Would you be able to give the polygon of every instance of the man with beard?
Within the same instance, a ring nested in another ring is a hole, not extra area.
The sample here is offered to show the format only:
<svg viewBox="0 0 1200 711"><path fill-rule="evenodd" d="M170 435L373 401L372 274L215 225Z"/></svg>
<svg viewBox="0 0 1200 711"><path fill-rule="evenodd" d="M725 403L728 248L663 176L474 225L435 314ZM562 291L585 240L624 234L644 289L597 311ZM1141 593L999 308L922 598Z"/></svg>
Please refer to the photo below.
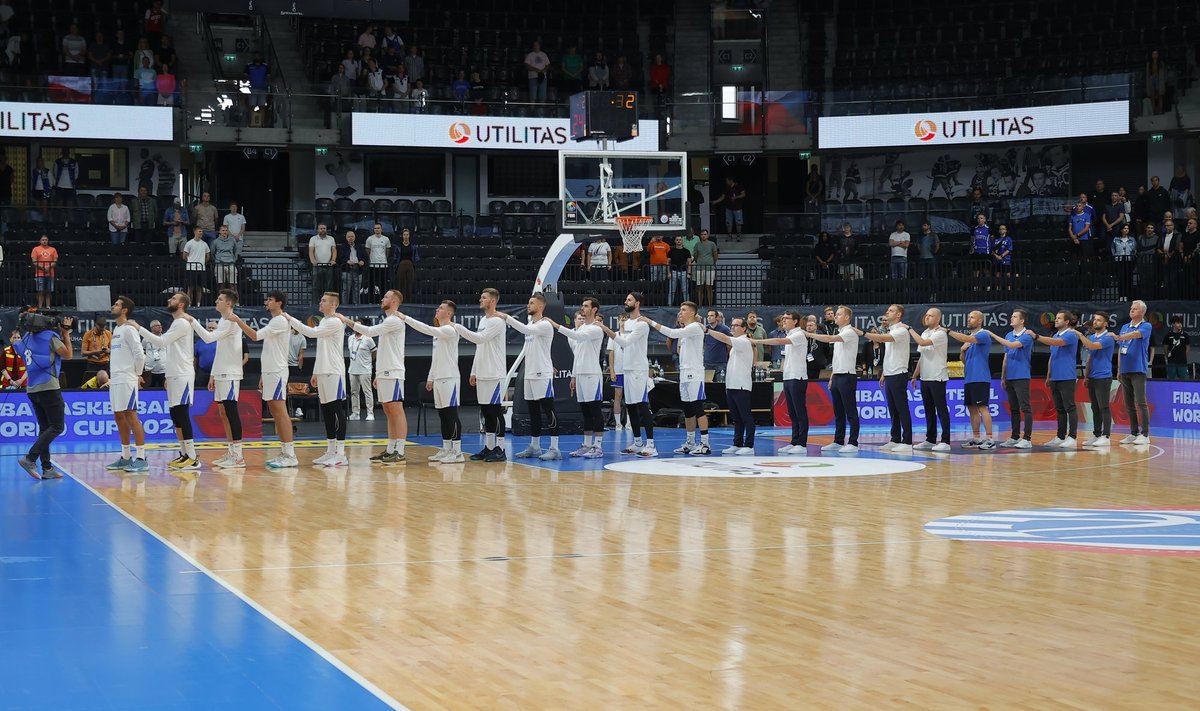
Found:
<svg viewBox="0 0 1200 711"><path fill-rule="evenodd" d="M622 453L648 457L657 456L654 440L652 415L649 404L649 392L652 386L649 377L649 363L647 355L648 324L641 320L640 308L644 298L642 292L630 292L625 299L624 308L628 317L620 334L615 333L604 324L600 324L606 335L623 349L623 365L624 398L629 411L631 429L634 435L634 442L624 449ZM645 444L642 439L642 427L646 432Z"/></svg>
<svg viewBox="0 0 1200 711"><path fill-rule="evenodd" d="M194 338L191 324L184 317L191 301L187 294L178 292L171 296L167 303L167 309L173 320L166 332L160 336L140 326L138 330L144 340L166 350L166 363L165 382L169 412L180 444L180 455L167 464L171 470L199 470L200 464L194 442L190 410L194 397L192 388L195 380L194 359Z"/></svg>
<svg viewBox="0 0 1200 711"><path fill-rule="evenodd" d="M145 455L144 431L137 412L139 387L145 363L145 355L137 328L128 320L134 309L134 302L126 296L119 296L112 306L111 314L115 321L110 346L110 366L109 397L122 448L121 457L106 466L106 470L139 473L148 471Z"/></svg>
<svg viewBox="0 0 1200 711"><path fill-rule="evenodd" d="M536 458L546 461L562 459L559 447L558 423L554 405L553 379L555 371L552 359L552 344L554 336L554 329L550 322L544 319L545 297L540 293L534 293L529 299L527 306L529 323L525 324L510 315L504 315L505 320L516 330L525 336L523 394L529 409L531 428L531 441L525 449L515 455L519 458ZM549 434L549 449L541 450L542 419L545 418Z"/></svg>
<svg viewBox="0 0 1200 711"><path fill-rule="evenodd" d="M571 457L600 458L604 456L602 441L604 428L601 411L601 404L603 397L603 377L600 365L600 351L605 333L598 323L600 304L595 297L584 298L580 310L580 320L575 329L568 329L551 320L555 329L572 341L574 354L573 363L573 388L584 417L583 446L571 452Z"/></svg>

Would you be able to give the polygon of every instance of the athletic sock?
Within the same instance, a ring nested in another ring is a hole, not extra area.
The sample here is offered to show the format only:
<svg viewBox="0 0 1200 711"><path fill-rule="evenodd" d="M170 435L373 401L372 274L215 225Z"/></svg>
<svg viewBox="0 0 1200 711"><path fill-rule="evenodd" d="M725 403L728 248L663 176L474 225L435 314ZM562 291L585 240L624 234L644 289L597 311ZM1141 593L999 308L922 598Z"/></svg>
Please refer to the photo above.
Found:
<svg viewBox="0 0 1200 711"><path fill-rule="evenodd" d="M646 446L649 448L655 448L654 438L648 438L646 442Z"/></svg>
<svg viewBox="0 0 1200 711"><path fill-rule="evenodd" d="M461 452L461 440L455 440L451 442L451 451L456 454Z"/></svg>
<svg viewBox="0 0 1200 711"><path fill-rule="evenodd" d="M700 442L707 445L710 444L709 438L709 434L707 430L701 430L700 435Z"/></svg>
<svg viewBox="0 0 1200 711"><path fill-rule="evenodd" d="M695 431L691 431L686 433L686 443L690 445L695 443Z"/></svg>
<svg viewBox="0 0 1200 711"><path fill-rule="evenodd" d="M388 439L385 449L385 453L395 453L395 440L391 439Z"/></svg>
<svg viewBox="0 0 1200 711"><path fill-rule="evenodd" d="M402 456L405 454L405 441L403 438L394 440L394 451L398 454Z"/></svg>
<svg viewBox="0 0 1200 711"><path fill-rule="evenodd" d="M282 452L284 456L295 457L294 446L294 442L282 442Z"/></svg>
<svg viewBox="0 0 1200 711"><path fill-rule="evenodd" d="M327 439L327 446L326 455L333 455L336 451L336 439Z"/></svg>
<svg viewBox="0 0 1200 711"><path fill-rule="evenodd" d="M136 444L133 448L133 457L136 459L144 459L145 457L144 446L137 446Z"/></svg>
<svg viewBox="0 0 1200 711"><path fill-rule="evenodd" d="M550 446L549 444L550 449L559 449L559 436L550 436L549 441L550 439Z"/></svg>
<svg viewBox="0 0 1200 711"><path fill-rule="evenodd" d="M240 442L232 444L232 454L235 459L241 459L243 456L243 446Z"/></svg>
<svg viewBox="0 0 1200 711"><path fill-rule="evenodd" d="M187 457L194 460L198 458L194 440L189 439L184 441L184 452Z"/></svg>
<svg viewBox="0 0 1200 711"><path fill-rule="evenodd" d="M451 440L443 439L442 442L442 451L451 451Z"/></svg>
<svg viewBox="0 0 1200 711"><path fill-rule="evenodd" d="M592 446L594 443L594 436L590 434L584 434L583 439L583 446L588 447Z"/></svg>
<svg viewBox="0 0 1200 711"><path fill-rule="evenodd" d="M541 436L537 437L531 437L530 446L537 449L541 449Z"/></svg>
<svg viewBox="0 0 1200 711"><path fill-rule="evenodd" d="M345 441L339 440L335 440L335 454L341 456L345 454Z"/></svg>
<svg viewBox="0 0 1200 711"><path fill-rule="evenodd" d="M492 432L493 433L486 433L485 438L485 445L487 449L494 449L497 445L497 438L496 433Z"/></svg>
<svg viewBox="0 0 1200 711"><path fill-rule="evenodd" d="M496 440L496 446L503 450L507 450L506 443L506 438L502 436L498 436Z"/></svg>
<svg viewBox="0 0 1200 711"><path fill-rule="evenodd" d="M131 449L130 445L122 445L121 449L121 453L122 458L127 459L131 458Z"/></svg>
<svg viewBox="0 0 1200 711"><path fill-rule="evenodd" d="M633 446L639 448L645 446L641 438L637 437L633 442Z"/></svg>

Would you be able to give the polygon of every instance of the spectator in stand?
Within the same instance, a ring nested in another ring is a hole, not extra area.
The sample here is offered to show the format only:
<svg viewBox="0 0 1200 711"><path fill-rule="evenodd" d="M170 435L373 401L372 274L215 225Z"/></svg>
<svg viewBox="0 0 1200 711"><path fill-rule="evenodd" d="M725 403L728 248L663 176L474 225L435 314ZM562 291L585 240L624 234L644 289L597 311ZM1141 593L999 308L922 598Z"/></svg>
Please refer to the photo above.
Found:
<svg viewBox="0 0 1200 711"><path fill-rule="evenodd" d="M545 101L547 97L547 85L548 79L547 75L550 63L548 56L542 51L540 42L533 41L529 52L525 55L524 62L528 79L529 101L534 102Z"/></svg>
<svg viewBox="0 0 1200 711"><path fill-rule="evenodd" d="M682 235L675 235L673 245L667 253L670 272L669 291L667 305L672 306L677 306L689 300L689 278L691 274L693 261L692 254L684 245Z"/></svg>
<svg viewBox="0 0 1200 711"><path fill-rule="evenodd" d="M84 76L87 56L87 43L85 38L80 35L76 24L72 23L69 27L68 32L62 39L61 44L63 59L63 70L67 75Z"/></svg>
<svg viewBox="0 0 1200 711"><path fill-rule="evenodd" d="M1068 234L1072 244L1072 253L1076 262L1081 263L1091 260L1092 254L1092 246L1091 233L1092 225L1085 202L1081 201L1076 204L1074 211L1070 216L1068 226Z"/></svg>
<svg viewBox="0 0 1200 711"><path fill-rule="evenodd" d="M366 282L365 286L368 301L379 300L391 288L388 276L389 257L392 245L389 238L383 234L382 224L377 222L373 226L373 234L366 239L364 243L366 254Z"/></svg>
<svg viewBox="0 0 1200 711"><path fill-rule="evenodd" d="M167 236L169 254L178 254L187 240L187 232L191 221L187 210L183 207L179 198L175 198L173 207L169 208L164 212L163 221Z"/></svg>
<svg viewBox="0 0 1200 711"><path fill-rule="evenodd" d="M613 89L627 89L631 88L632 76L632 68L629 64L625 55L619 55L616 62L610 69L611 81Z"/></svg>
<svg viewBox="0 0 1200 711"><path fill-rule="evenodd" d="M320 223L317 227L317 234L310 238L308 245L308 258L312 269L313 299L314 305L318 304L324 292L335 292L340 293L336 286L337 247L334 238L328 234L326 223Z"/></svg>
<svg viewBox="0 0 1200 711"><path fill-rule="evenodd" d="M978 224L978 217L981 213L985 217L985 221L991 218L991 210L984 200L983 191L977 188L972 191L972 200L969 211L971 223Z"/></svg>
<svg viewBox="0 0 1200 711"><path fill-rule="evenodd" d="M112 51L110 69L112 77L120 79L128 78L130 74L131 62L133 48L128 40L123 29L117 29L114 35L111 51Z"/></svg>
<svg viewBox="0 0 1200 711"><path fill-rule="evenodd" d="M1151 176L1151 188L1147 191L1148 205L1150 219L1157 219L1171 209L1171 198L1167 189L1161 185L1159 176Z"/></svg>
<svg viewBox="0 0 1200 711"><path fill-rule="evenodd" d="M164 8L162 0L154 0L151 6L145 13L143 18L144 22L143 26L146 37L151 47L155 49L159 47L168 22L168 13Z"/></svg>
<svg viewBox="0 0 1200 711"><path fill-rule="evenodd" d="M610 246L602 234L597 234L595 240L589 245L584 253L584 266L589 279L593 281L607 281L610 277L610 272L612 251Z"/></svg>
<svg viewBox="0 0 1200 711"><path fill-rule="evenodd" d="M834 267L837 261L837 250L827 231L822 230L819 234L814 250L814 258L817 263L816 278L827 279L834 277Z"/></svg>
<svg viewBox="0 0 1200 711"><path fill-rule="evenodd" d="M357 305L361 303L360 294L362 283L362 277L366 255L362 246L356 244L356 233L352 230L346 230L345 235L345 243L338 248L338 261L341 268L341 284L342 304Z"/></svg>
<svg viewBox="0 0 1200 711"><path fill-rule="evenodd" d="M113 57L112 49L106 41L103 32L96 32L94 42L87 48L87 57L90 67L90 72L93 80L110 77L110 67Z"/></svg>
<svg viewBox="0 0 1200 711"><path fill-rule="evenodd" d="M716 265L720 256L719 248L716 243L710 240L708 230L701 229L700 240L692 251L693 261L693 271L697 294L697 304L710 306L715 303L715 283Z"/></svg>
<svg viewBox="0 0 1200 711"><path fill-rule="evenodd" d="M171 67L167 64L162 64L161 69L156 78L157 103L161 106L174 106L177 84L175 76L171 72Z"/></svg>
<svg viewBox="0 0 1200 711"><path fill-rule="evenodd" d="M1087 196L1087 203L1095 212L1094 217L1098 223L1102 215L1104 207L1110 203L1110 198L1111 192L1105 189L1105 182L1102 180L1097 180L1093 192Z"/></svg>
<svg viewBox="0 0 1200 711"><path fill-rule="evenodd" d="M414 84L419 81L423 81L426 77L425 72L425 61L417 45L411 45L408 54L404 59L403 63L409 80Z"/></svg>
<svg viewBox="0 0 1200 711"><path fill-rule="evenodd" d="M1184 261L1183 240L1183 235L1175 230L1175 224L1173 220L1167 220L1164 224L1164 233L1159 242L1158 253L1162 261L1162 267L1164 295L1168 298L1178 298L1180 284L1183 274Z"/></svg>
<svg viewBox="0 0 1200 711"><path fill-rule="evenodd" d="M107 210L107 218L111 241L115 245L124 244L127 236L131 218L129 207L123 203L123 196L119 192L114 194L114 200Z"/></svg>
<svg viewBox="0 0 1200 711"><path fill-rule="evenodd" d="M398 111L404 112L408 111L408 100L410 96L410 84L405 68L401 66L389 86L389 98L393 100L393 104Z"/></svg>
<svg viewBox="0 0 1200 711"><path fill-rule="evenodd" d="M859 241L854 234L852 225L847 221L842 228L842 234L839 240L838 250L839 273L843 279L861 279L863 275L861 267L857 263L857 252Z"/></svg>
<svg viewBox="0 0 1200 711"><path fill-rule="evenodd" d="M479 72L472 72L470 82L469 98L471 102L470 111L470 115L480 116L487 115L488 111L486 102L486 87Z"/></svg>
<svg viewBox="0 0 1200 711"><path fill-rule="evenodd" d="M229 233L233 239L239 243L240 248L244 249L244 242L246 222L244 215L240 213L238 203L231 202L229 208L229 213L223 218L222 225L227 228Z"/></svg>
<svg viewBox="0 0 1200 711"><path fill-rule="evenodd" d="M167 35L163 35L160 40L156 53L156 65L167 65L170 69L172 74L176 73L178 57L176 52L172 45L171 37Z"/></svg>
<svg viewBox="0 0 1200 711"><path fill-rule="evenodd" d="M156 65L157 59L155 53L150 47L149 40L145 37L140 37L132 56L132 64L135 71L143 66L143 60L148 60L148 65L152 68Z"/></svg>
<svg viewBox="0 0 1200 711"><path fill-rule="evenodd" d="M149 197L148 190L145 186L139 186L137 195L130 198L128 205L130 216L131 239L134 244L150 244L153 240L153 228L157 211L157 206L153 198Z"/></svg>
<svg viewBox="0 0 1200 711"><path fill-rule="evenodd" d="M148 338L142 342L145 355L144 372L145 383L147 388L165 388L166 347L154 344ZM157 319L150 322L149 329L155 335L161 337L163 333L162 323Z"/></svg>
<svg viewBox="0 0 1200 711"><path fill-rule="evenodd" d="M38 309L50 308L55 285L56 266L59 256L55 247L50 246L48 236L44 234L39 238L39 244L32 249L31 258L34 268L36 290L38 294Z"/></svg>
<svg viewBox="0 0 1200 711"><path fill-rule="evenodd" d="M560 61L561 81L563 92L569 95L582 91L584 83L584 58L579 55L575 46L569 46Z"/></svg>
<svg viewBox="0 0 1200 711"><path fill-rule="evenodd" d="M660 301L667 291L667 283L669 261L668 256L671 246L665 242L661 234L654 234L645 249L650 270L651 289L647 291L655 294Z"/></svg>
<svg viewBox="0 0 1200 711"><path fill-rule="evenodd" d="M1190 339L1187 333L1183 331L1183 322L1181 317L1175 315L1171 320L1171 329L1163 336L1163 344L1167 378L1171 380L1189 380L1188 368L1190 349Z"/></svg>
<svg viewBox="0 0 1200 711"><path fill-rule="evenodd" d="M725 180L725 188L722 194L711 203L713 207L721 203L725 203L725 226L731 238L735 236L740 242L742 235L744 220L744 213L743 208L746 197L746 190L734 180L732 176L726 175Z"/></svg>
<svg viewBox="0 0 1200 711"><path fill-rule="evenodd" d="M94 326L83 334L81 348L81 355L86 359L86 372L93 373L106 368L110 361L112 333L107 328L107 318L102 315L97 315Z"/></svg>
<svg viewBox="0 0 1200 711"><path fill-rule="evenodd" d="M141 105L146 106L155 104L157 93L157 75L150 58L142 56L138 67L134 72L134 80L137 86Z"/></svg>
<svg viewBox="0 0 1200 711"><path fill-rule="evenodd" d="M353 82L347 75L346 64L342 62L337 64L334 73L329 82L326 92L329 96L325 114L325 125L327 129L332 128L332 116L336 113L349 111L351 107L350 100L353 94Z"/></svg>
<svg viewBox="0 0 1200 711"><path fill-rule="evenodd" d="M211 197L209 192L203 192L199 203L194 206L191 213L196 227L203 230L205 240L211 248L213 242L217 237L217 222L219 215L216 207L211 204Z"/></svg>
<svg viewBox="0 0 1200 711"><path fill-rule="evenodd" d="M426 114L429 97L429 93L421 80L416 80L415 85L410 95L413 111L418 114Z"/></svg>
<svg viewBox="0 0 1200 711"><path fill-rule="evenodd" d="M1143 185L1138 187L1138 193L1132 202L1131 215L1134 222L1135 233L1139 235L1144 232L1143 226L1147 222L1155 219L1150 211L1150 198L1146 187Z"/></svg>
<svg viewBox="0 0 1200 711"><path fill-rule="evenodd" d="M203 304L203 298L205 291L204 285L206 280L207 265L211 258L211 250L203 238L203 231L196 227L193 231L193 238L184 243L180 251L180 255L185 264L188 294L192 304L199 306Z"/></svg>
<svg viewBox="0 0 1200 711"><path fill-rule="evenodd" d="M375 59L371 59L367 61L367 66L365 72L365 86L367 96L378 100L383 98L386 85L384 72Z"/></svg>
<svg viewBox="0 0 1200 711"><path fill-rule="evenodd" d="M937 256L940 251L940 241L937 234L933 232L930 223L926 221L922 223L920 232L914 240L917 251L917 259L915 276L920 279L936 279L938 275L936 262Z"/></svg>
<svg viewBox="0 0 1200 711"><path fill-rule="evenodd" d="M1194 201L1191 192L1191 182L1184 165L1176 164L1175 171L1168 188L1172 203L1173 208L1178 209L1194 205Z"/></svg>
<svg viewBox="0 0 1200 711"><path fill-rule="evenodd" d="M384 33L381 41L382 45L385 49L394 49L398 51L403 49L404 43L401 37L397 34L392 26L385 26Z"/></svg>
<svg viewBox="0 0 1200 711"><path fill-rule="evenodd" d="M67 207L74 208L77 204L78 163L70 154L70 148L61 148L60 156L54 163L54 197L56 204L60 207Z"/></svg>
<svg viewBox="0 0 1200 711"><path fill-rule="evenodd" d="M361 71L362 64L356 57L354 49L348 49L345 54L344 58L341 62L341 66L343 67L345 76L352 86L357 86L359 75Z"/></svg>
<svg viewBox="0 0 1200 711"><path fill-rule="evenodd" d="M706 334L703 343L703 351L704 369L714 371L712 382L720 382L723 378L723 372L728 361L728 347L716 339L711 337ZM730 330L721 321L721 314L715 309L709 309L706 315L707 321L707 330L716 331L730 336Z"/></svg>
<svg viewBox="0 0 1200 711"><path fill-rule="evenodd" d="M610 71L604 54L600 52L596 52L588 69L588 86L590 90L605 90L609 88L610 82Z"/></svg>
<svg viewBox="0 0 1200 711"><path fill-rule="evenodd" d="M377 39L375 33L375 25L367 25L363 32L359 36L357 40L357 46L374 50L377 46Z"/></svg>
<svg viewBox="0 0 1200 711"><path fill-rule="evenodd" d="M400 244L396 245L394 252L396 263L396 279L397 287L406 302L411 301L414 295L415 281L415 266L419 261L419 252L415 244L411 240L411 233L409 229L402 229Z"/></svg>
<svg viewBox="0 0 1200 711"><path fill-rule="evenodd" d="M1152 50L1146 66L1145 83L1147 96L1151 101L1153 114L1162 114L1165 110L1166 80L1166 71L1158 50Z"/></svg>
<svg viewBox="0 0 1200 711"><path fill-rule="evenodd" d="M1197 285L1200 284L1200 236L1200 220L1195 217L1188 217L1187 226L1182 238L1183 268L1185 274L1183 282L1189 289L1188 298L1195 298Z"/></svg>
<svg viewBox="0 0 1200 711"><path fill-rule="evenodd" d="M1118 192L1111 192L1110 197L1110 203L1105 205L1102 217L1105 230L1105 238L1101 248L1101 253L1111 253L1111 244L1120 231L1120 227L1126 222L1125 206Z"/></svg>
<svg viewBox="0 0 1200 711"><path fill-rule="evenodd" d="M974 215L976 223L973 229L968 255L974 266L973 272L976 280L982 278L990 268L991 260L991 228L987 225L986 212L979 212Z"/></svg>
<svg viewBox="0 0 1200 711"><path fill-rule="evenodd" d="M37 167L32 170L31 191L31 198L35 201L40 212L42 221L48 220L48 207L53 191L53 183L50 169L47 167L45 157L39 157Z"/></svg>
<svg viewBox="0 0 1200 711"><path fill-rule="evenodd" d="M1118 290L1121 301L1127 301L1132 290L1132 282L1137 250L1137 242L1133 237L1129 223L1123 223L1109 248L1113 258L1118 279Z"/></svg>
<svg viewBox="0 0 1200 711"><path fill-rule="evenodd" d="M1003 290L1012 291L1014 283L1013 252L1013 239L1009 236L1007 225L1001 223L998 227L998 233L993 240L991 250L992 266L996 279L996 287L998 291Z"/></svg>
<svg viewBox="0 0 1200 711"><path fill-rule="evenodd" d="M810 172L806 181L805 188L805 201L806 209L810 211L819 211L820 204L824 200L826 189L825 182L818 165L814 164L810 166Z"/></svg>
<svg viewBox="0 0 1200 711"><path fill-rule="evenodd" d="M456 101L465 102L469 95L471 87L471 82L467 80L465 70L459 70L455 79L451 85L451 91Z"/></svg>
<svg viewBox="0 0 1200 711"><path fill-rule="evenodd" d="M0 366L0 388L7 389L19 389L25 387L27 380L26 366L22 356L12 344L20 341L20 332L15 329L9 334L9 341L0 355L2 359Z"/></svg>
<svg viewBox="0 0 1200 711"><path fill-rule="evenodd" d="M904 221L896 221L894 232L889 236L888 245L890 249L890 275L892 279L906 279L908 275L908 252L911 241L911 235L906 231Z"/></svg>
<svg viewBox="0 0 1200 711"><path fill-rule="evenodd" d="M1161 258L1158 252L1160 241L1154 222L1146 222L1143 226L1143 231L1136 237L1137 243L1136 271L1139 285L1148 287L1148 291L1155 290L1161 281L1160 268Z"/></svg>
<svg viewBox="0 0 1200 711"><path fill-rule="evenodd" d="M261 53L256 52L251 62L247 64L244 70L244 77L248 81L250 90L249 106L252 111L265 110L268 104L268 97L271 79L271 71L269 65L265 62Z"/></svg>
<svg viewBox="0 0 1200 711"><path fill-rule="evenodd" d="M219 289L237 289L238 281L238 274L237 263L241 256L241 243L233 239L226 227L222 225L218 233L218 237L211 245L214 267L214 277Z"/></svg>
<svg viewBox="0 0 1200 711"><path fill-rule="evenodd" d="M652 64L649 69L650 89L653 94L660 96L669 93L671 74L671 68L666 63L662 54L656 54Z"/></svg>

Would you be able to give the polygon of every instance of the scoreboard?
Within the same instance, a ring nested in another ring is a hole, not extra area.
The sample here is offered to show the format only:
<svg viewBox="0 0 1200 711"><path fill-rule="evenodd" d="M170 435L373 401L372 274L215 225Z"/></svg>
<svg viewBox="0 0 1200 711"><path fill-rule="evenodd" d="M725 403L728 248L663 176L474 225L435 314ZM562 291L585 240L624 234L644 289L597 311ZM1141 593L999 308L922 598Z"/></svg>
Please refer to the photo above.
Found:
<svg viewBox="0 0 1200 711"><path fill-rule="evenodd" d="M577 141L592 139L605 139L619 141L628 140L638 136L638 123L637 94L633 91L588 91L573 95L570 99L570 128L571 138Z"/></svg>

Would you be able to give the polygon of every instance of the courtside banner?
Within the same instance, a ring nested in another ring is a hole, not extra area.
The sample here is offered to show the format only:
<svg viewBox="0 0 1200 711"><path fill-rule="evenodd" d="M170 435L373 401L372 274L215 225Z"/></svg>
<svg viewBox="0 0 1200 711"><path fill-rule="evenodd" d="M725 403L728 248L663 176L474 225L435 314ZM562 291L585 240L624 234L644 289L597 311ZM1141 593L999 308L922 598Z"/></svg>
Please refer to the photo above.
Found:
<svg viewBox="0 0 1200 711"><path fill-rule="evenodd" d="M0 102L0 138L61 139L96 139L158 141L173 141L173 112L170 107L154 106L118 106L108 105Z"/></svg>
<svg viewBox="0 0 1200 711"><path fill-rule="evenodd" d="M570 139L570 120L565 118L484 117L412 114L352 113L352 145L441 149L526 150L558 151L577 144ZM645 151L659 151L659 123L651 120L640 120L638 137L623 142L610 144L613 152Z"/></svg>
<svg viewBox="0 0 1200 711"><path fill-rule="evenodd" d="M955 112L856 116L819 118L818 145L820 149L914 146L951 146L984 143L1073 138L1128 134L1130 126L1129 101L1123 101Z"/></svg>

